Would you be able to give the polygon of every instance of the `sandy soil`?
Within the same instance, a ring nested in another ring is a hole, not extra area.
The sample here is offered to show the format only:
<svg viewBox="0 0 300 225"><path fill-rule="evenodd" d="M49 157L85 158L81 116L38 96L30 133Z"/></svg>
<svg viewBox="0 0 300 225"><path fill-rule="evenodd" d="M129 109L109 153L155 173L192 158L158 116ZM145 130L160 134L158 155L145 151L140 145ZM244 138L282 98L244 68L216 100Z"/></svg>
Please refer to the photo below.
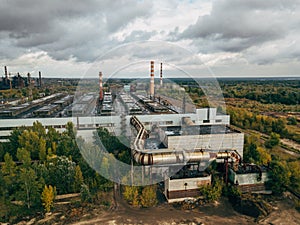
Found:
<svg viewBox="0 0 300 225"><path fill-rule="evenodd" d="M75 208L63 206L59 206L62 208L57 208L55 212L51 213L40 219L34 218L28 222L24 221L20 222L19 225L45 224L58 225L66 224L81 225L93 224L114 225L140 225L144 224L153 225L175 225L179 224L184 225L213 225L217 224L221 225L228 224L232 225L239 224L247 224L251 225L258 224L267 225L271 224L275 225L279 224L298 225L300 220L300 214L294 207L294 197L288 191L283 198L278 200L272 200L271 203L273 210L269 215L257 221L255 218L243 215L235 211L226 198L223 198L218 202L202 205L192 209L185 210L166 203L163 203L156 207L146 209L140 208L134 208L127 204L123 199L119 198L117 200L117 206L107 210L100 206L91 206Z"/></svg>
<svg viewBox="0 0 300 225"><path fill-rule="evenodd" d="M112 212L100 212L98 216L95 217L88 220L84 220L79 222L73 223L74 225L97 224L128 224L147 224L152 225L157 224L161 225L176 224L203 224L210 225L219 223L220 224L255 224L254 219L250 217L243 216L235 212L227 201L226 201L221 204L213 204L201 207L196 209L190 210L185 210L175 209L174 207L167 204L164 204L158 207L147 209L137 209L127 206L127 208L122 207Z"/></svg>

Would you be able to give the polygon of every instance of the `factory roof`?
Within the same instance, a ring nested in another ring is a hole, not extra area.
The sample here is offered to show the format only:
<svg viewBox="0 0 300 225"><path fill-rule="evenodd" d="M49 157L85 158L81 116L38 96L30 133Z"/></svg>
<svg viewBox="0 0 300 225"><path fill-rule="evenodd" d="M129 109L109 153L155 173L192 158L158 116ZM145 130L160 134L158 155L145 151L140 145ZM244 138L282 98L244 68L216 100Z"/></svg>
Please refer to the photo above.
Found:
<svg viewBox="0 0 300 225"><path fill-rule="evenodd" d="M164 131L167 136L171 136L190 135L197 135L216 134L220 134L235 133L236 131L231 130L228 126L222 125L204 125L198 126L200 125L195 125L193 126L161 126L161 129L164 130Z"/></svg>

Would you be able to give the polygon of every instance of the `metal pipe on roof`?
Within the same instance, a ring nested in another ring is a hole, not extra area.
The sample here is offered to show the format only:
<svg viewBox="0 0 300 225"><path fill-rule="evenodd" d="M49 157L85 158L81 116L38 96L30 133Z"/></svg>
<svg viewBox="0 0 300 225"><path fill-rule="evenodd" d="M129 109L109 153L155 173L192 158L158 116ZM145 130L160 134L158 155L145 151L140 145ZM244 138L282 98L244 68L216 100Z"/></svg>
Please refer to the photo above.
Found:
<svg viewBox="0 0 300 225"><path fill-rule="evenodd" d="M135 140L132 147L132 155L136 162L142 165L153 165L178 164L184 164L188 162L199 162L204 161L208 162L217 159L227 159L231 158L236 162L239 158L236 151L228 151L220 152L213 154L211 154L200 149L195 149L195 151L191 151L179 150L176 151L172 150L167 150L164 152L154 152L150 153L150 150L144 150L143 148L144 144L144 140L148 137L148 132L145 128L144 125L140 122L136 116L132 116L130 120L131 125L133 125L138 132Z"/></svg>

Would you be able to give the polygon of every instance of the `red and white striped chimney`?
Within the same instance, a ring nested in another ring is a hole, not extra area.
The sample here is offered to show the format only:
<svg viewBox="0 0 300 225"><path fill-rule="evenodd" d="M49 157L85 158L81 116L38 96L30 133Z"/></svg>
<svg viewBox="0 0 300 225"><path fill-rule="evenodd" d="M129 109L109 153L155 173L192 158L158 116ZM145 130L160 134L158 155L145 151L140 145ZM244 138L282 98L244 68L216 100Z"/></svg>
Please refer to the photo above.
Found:
<svg viewBox="0 0 300 225"><path fill-rule="evenodd" d="M103 83L102 76L102 72L99 72L99 100L102 101L103 99Z"/></svg>
<svg viewBox="0 0 300 225"><path fill-rule="evenodd" d="M150 62L151 66L150 71L150 77L151 75L150 80L150 97L154 97L154 61L152 61Z"/></svg>

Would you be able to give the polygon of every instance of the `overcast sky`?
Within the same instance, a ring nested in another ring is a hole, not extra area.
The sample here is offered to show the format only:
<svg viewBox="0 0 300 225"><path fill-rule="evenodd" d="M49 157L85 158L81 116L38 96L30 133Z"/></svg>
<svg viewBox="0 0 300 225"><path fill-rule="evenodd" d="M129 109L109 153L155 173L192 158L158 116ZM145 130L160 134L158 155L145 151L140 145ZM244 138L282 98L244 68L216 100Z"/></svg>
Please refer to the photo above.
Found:
<svg viewBox="0 0 300 225"><path fill-rule="evenodd" d="M298 76L300 72L300 0L218 0L212 1L206 0L190 1L180 0L150 1L134 0L118 1L102 0L0 0L0 65L3 72L3 66L7 65L10 72L32 73L36 77L39 70L47 77L81 77L86 74L93 76L91 68L103 65L102 55L121 45L128 44L125 48L121 47L119 51L113 51L105 57L106 67L117 64L122 67L140 60L159 59L180 68L191 69L197 74L197 64L201 62L212 73L217 77L228 76L240 77L245 76ZM145 41L154 41L154 46L145 44ZM181 55L181 48L191 52ZM107 73L113 73L115 69L107 69ZM199 61L194 59L194 55L199 57ZM199 74L205 73L199 70ZM151 46L155 49L150 51Z"/></svg>

